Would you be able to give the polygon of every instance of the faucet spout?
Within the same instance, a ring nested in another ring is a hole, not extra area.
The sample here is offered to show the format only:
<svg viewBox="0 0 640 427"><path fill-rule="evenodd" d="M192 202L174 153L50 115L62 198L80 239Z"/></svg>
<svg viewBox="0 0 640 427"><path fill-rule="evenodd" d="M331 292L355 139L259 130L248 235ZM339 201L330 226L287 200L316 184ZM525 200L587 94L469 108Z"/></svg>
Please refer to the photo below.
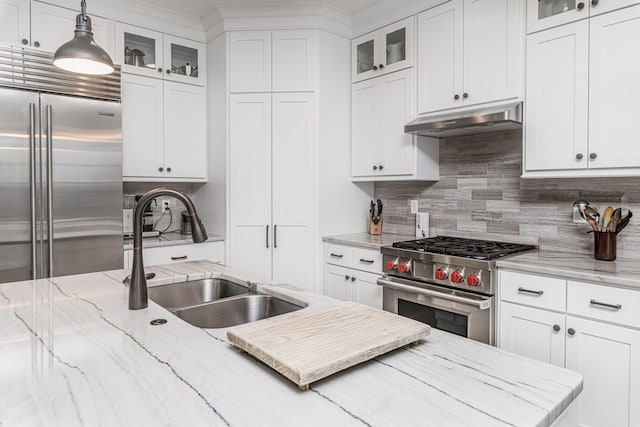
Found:
<svg viewBox="0 0 640 427"><path fill-rule="evenodd" d="M133 265L129 285L129 310L145 309L148 305L147 288L146 276L144 270L142 250L142 223L144 210L149 203L158 196L171 196L176 198L184 204L191 221L192 235L194 243L200 243L207 240L206 230L197 214L196 209L190 198L178 191L166 188L159 188L150 191L143 195L138 202L134 214Z"/></svg>

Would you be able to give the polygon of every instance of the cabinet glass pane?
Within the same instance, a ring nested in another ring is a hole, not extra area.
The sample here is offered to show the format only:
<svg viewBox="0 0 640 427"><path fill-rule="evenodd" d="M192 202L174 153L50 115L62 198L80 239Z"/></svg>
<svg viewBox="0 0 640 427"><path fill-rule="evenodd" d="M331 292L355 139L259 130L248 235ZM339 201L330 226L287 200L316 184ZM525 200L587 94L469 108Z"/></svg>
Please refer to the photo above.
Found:
<svg viewBox="0 0 640 427"><path fill-rule="evenodd" d="M576 6L576 0L538 0L538 19L544 19L556 15L575 10Z"/></svg>
<svg viewBox="0 0 640 427"><path fill-rule="evenodd" d="M198 77L198 50L193 48L171 43L171 73L193 77Z"/></svg>
<svg viewBox="0 0 640 427"><path fill-rule="evenodd" d="M156 43L154 39L126 32L124 34L125 55L124 62L128 65L152 69L156 68L156 53L155 49Z"/></svg>
<svg viewBox="0 0 640 427"><path fill-rule="evenodd" d="M406 28L402 28L397 30L386 35L386 64L389 65L406 60Z"/></svg>
<svg viewBox="0 0 640 427"><path fill-rule="evenodd" d="M373 69L374 61L374 42L372 39L357 46L357 72L358 74L370 71Z"/></svg>

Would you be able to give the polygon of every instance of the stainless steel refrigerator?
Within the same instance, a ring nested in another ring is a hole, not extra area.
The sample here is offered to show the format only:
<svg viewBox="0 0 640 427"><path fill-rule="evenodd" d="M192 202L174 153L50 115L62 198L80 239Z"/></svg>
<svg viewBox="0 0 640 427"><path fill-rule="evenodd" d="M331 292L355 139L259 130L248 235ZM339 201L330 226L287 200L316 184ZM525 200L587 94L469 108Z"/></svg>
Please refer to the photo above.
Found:
<svg viewBox="0 0 640 427"><path fill-rule="evenodd" d="M119 72L117 94L102 95L106 86L90 79L53 69L48 54L0 45L0 283L113 269L123 268L122 223L122 167L121 106L119 102ZM108 97L112 100L101 100L94 97ZM109 84L116 84L112 76ZM9 60L6 52L13 53ZM16 65L18 55L21 66Z"/></svg>

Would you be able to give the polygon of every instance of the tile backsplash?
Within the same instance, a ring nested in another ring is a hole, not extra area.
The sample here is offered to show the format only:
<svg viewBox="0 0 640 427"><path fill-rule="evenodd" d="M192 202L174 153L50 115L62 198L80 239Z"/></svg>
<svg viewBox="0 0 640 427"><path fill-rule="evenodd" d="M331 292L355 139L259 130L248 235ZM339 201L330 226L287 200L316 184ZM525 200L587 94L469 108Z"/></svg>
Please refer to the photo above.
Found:
<svg viewBox="0 0 640 427"><path fill-rule="evenodd" d="M577 199L587 200L595 207L620 206L620 198L626 194L629 208L640 215L640 178L528 179L521 179L522 154L522 135L519 131L452 138L440 141L440 181L436 183L416 182L379 182L375 184L375 197L384 200L385 212L383 232L409 234L415 233L415 215L410 214L409 200L419 199L419 210L429 212L431 235L451 235L540 245L541 250L555 250L588 254L593 252L593 236L588 233L590 226L572 223L572 206ZM640 227L635 216L627 227L619 236L618 257L640 259Z"/></svg>

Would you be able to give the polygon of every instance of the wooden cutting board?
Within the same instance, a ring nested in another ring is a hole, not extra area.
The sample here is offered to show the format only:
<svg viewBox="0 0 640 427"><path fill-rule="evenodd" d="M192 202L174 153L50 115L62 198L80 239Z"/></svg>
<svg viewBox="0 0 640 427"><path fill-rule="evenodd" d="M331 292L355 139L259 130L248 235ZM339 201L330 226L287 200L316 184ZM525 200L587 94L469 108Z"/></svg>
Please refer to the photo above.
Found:
<svg viewBox="0 0 640 427"><path fill-rule="evenodd" d="M301 390L307 390L311 383L395 349L417 341L430 334L430 327L425 324L387 312L352 302L343 302L338 304L316 309L305 309L282 316L278 316L261 321L236 327L227 332L227 339L233 345L253 356L297 384Z"/></svg>

